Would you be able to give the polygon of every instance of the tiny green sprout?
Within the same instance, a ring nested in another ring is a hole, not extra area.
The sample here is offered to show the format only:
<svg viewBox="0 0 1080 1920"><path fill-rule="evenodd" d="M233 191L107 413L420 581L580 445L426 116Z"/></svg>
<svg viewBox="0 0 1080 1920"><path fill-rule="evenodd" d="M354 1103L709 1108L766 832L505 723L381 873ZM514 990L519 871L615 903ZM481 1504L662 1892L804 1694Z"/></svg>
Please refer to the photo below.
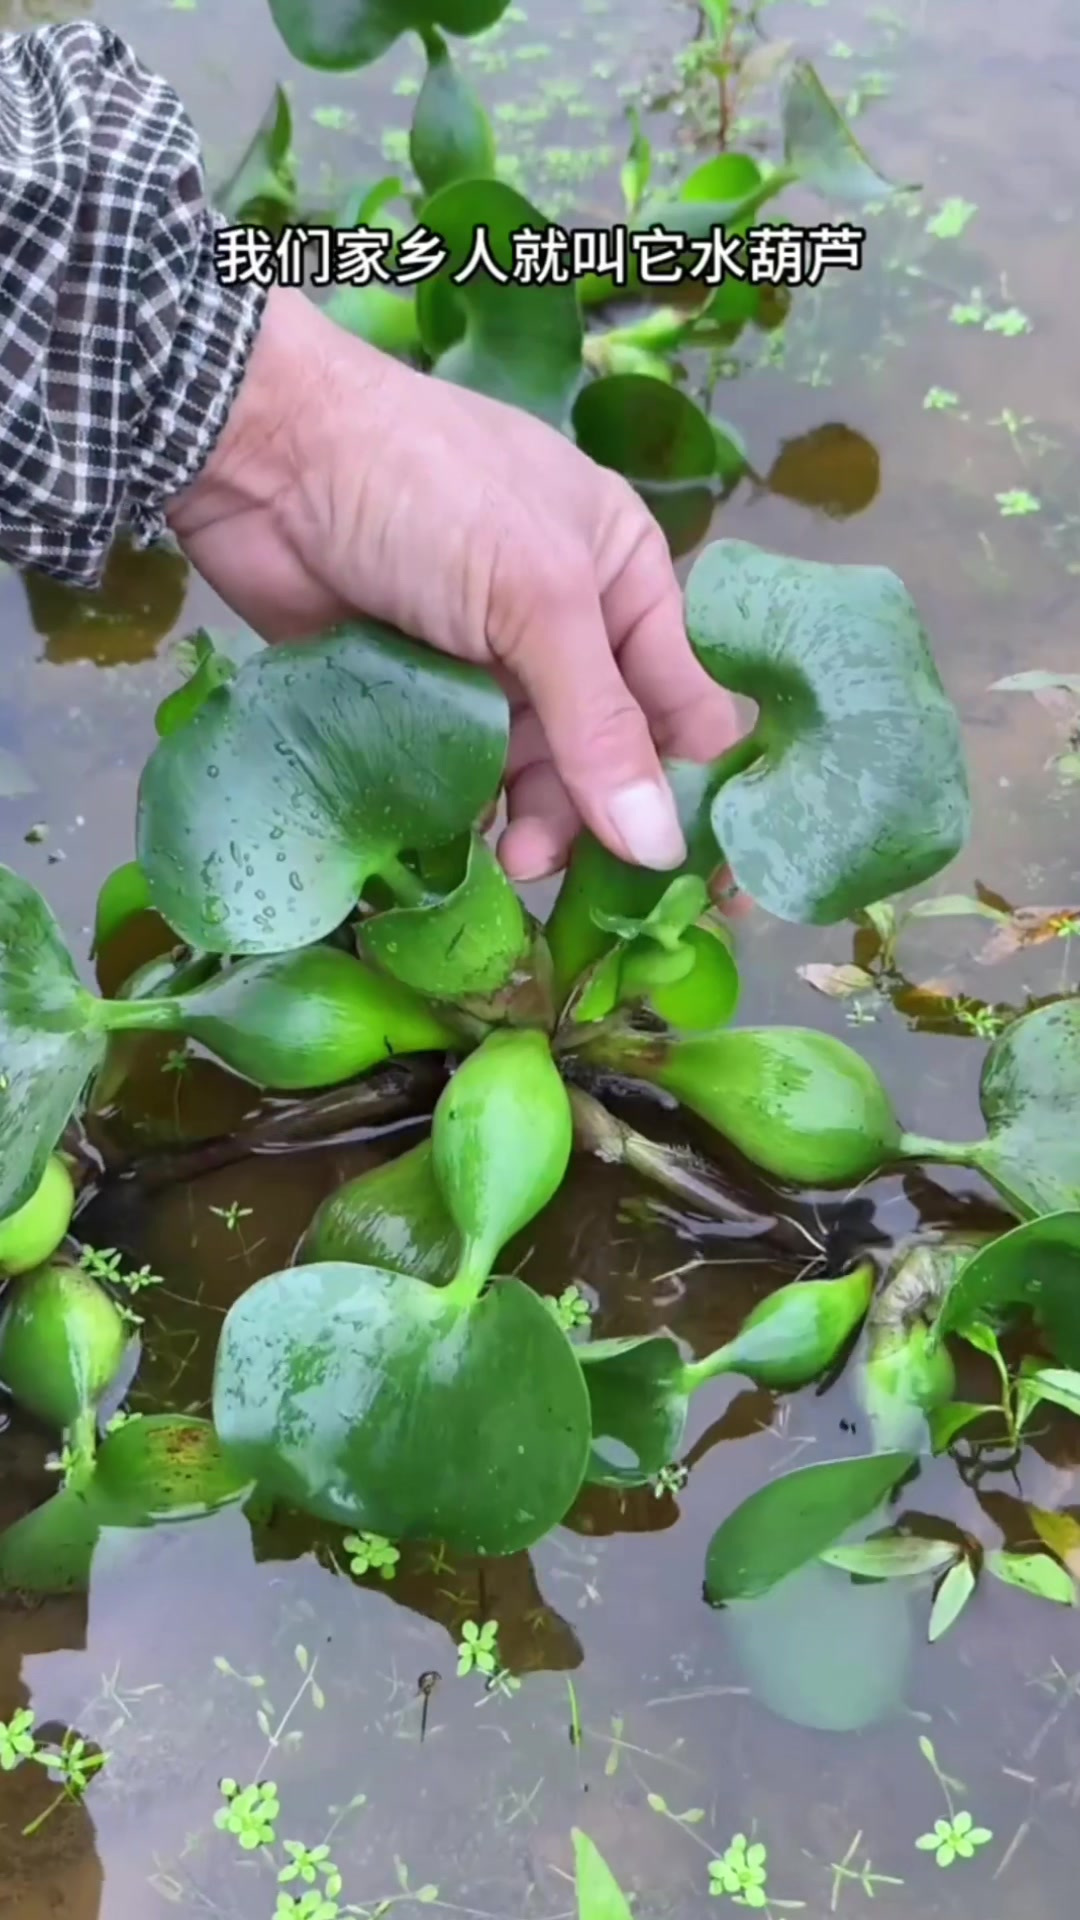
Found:
<svg viewBox="0 0 1080 1920"><path fill-rule="evenodd" d="M545 1304L558 1323L568 1334L580 1328L590 1326L593 1310L577 1284L571 1284L556 1298L545 1296Z"/></svg>
<svg viewBox="0 0 1080 1920"><path fill-rule="evenodd" d="M493 1675L500 1671L497 1650L498 1623L489 1619L482 1627L472 1620L465 1620L462 1629L462 1638L458 1645L458 1676L464 1676L474 1669L486 1675Z"/></svg>
<svg viewBox="0 0 1080 1920"><path fill-rule="evenodd" d="M251 1217L253 1209L249 1207L241 1207L238 1202L233 1201L228 1207L211 1206L209 1210L212 1214L221 1219L229 1231L237 1231L241 1220Z"/></svg>
<svg viewBox="0 0 1080 1920"><path fill-rule="evenodd" d="M1008 1016L994 1007L976 1002L967 1003L962 1000L952 1000L948 1005L948 1010L956 1021L976 1037L987 1040L995 1038L1008 1022Z"/></svg>
<svg viewBox="0 0 1080 1920"><path fill-rule="evenodd" d="M94 1778L107 1764L109 1753L103 1750L91 1750L83 1739L68 1728L59 1747L36 1746L31 1758L43 1767L51 1780L60 1786L61 1792L38 1817L21 1830L24 1838L32 1837L64 1801L80 1802Z"/></svg>
<svg viewBox="0 0 1080 1920"><path fill-rule="evenodd" d="M974 288L967 302L957 302L951 308L948 316L951 323L960 326L983 325L988 317L988 311L981 290Z"/></svg>
<svg viewBox="0 0 1080 1920"><path fill-rule="evenodd" d="M178 1076L188 1071L192 1063L190 1056L183 1047L174 1047L169 1051L161 1065L161 1073L173 1073Z"/></svg>
<svg viewBox="0 0 1080 1920"><path fill-rule="evenodd" d="M123 1255L114 1248L97 1249L87 1246L81 1249L79 1265L96 1280L113 1284L122 1284Z"/></svg>
<svg viewBox="0 0 1080 1920"><path fill-rule="evenodd" d="M745 1834L736 1834L721 1858L712 1860L709 1865L710 1894L717 1897L730 1896L739 1904L758 1909L765 1908L769 1902L766 1889L767 1871L767 1848L761 1841L749 1845Z"/></svg>
<svg viewBox="0 0 1080 1920"><path fill-rule="evenodd" d="M280 1812L280 1804L275 1784L271 1782L256 1783L242 1789L234 1779L226 1778L219 1783L225 1805L218 1809L214 1816L214 1824L219 1830L233 1834L243 1850L251 1852L274 1843L276 1837L275 1824Z"/></svg>
<svg viewBox="0 0 1080 1920"><path fill-rule="evenodd" d="M972 1859L977 1847L984 1845L994 1838L990 1829L974 1826L972 1815L966 1811L960 1811L949 1818L937 1818L933 1832L921 1835L914 1844L921 1851L934 1852L937 1865L946 1869L958 1859Z"/></svg>
<svg viewBox="0 0 1080 1920"><path fill-rule="evenodd" d="M958 196L950 196L943 201L935 214L927 221L925 231L933 237L940 239L950 239L958 237L964 230L977 211L976 205Z"/></svg>
<svg viewBox="0 0 1080 1920"><path fill-rule="evenodd" d="M401 1556L400 1551L392 1542L383 1536L369 1532L346 1535L343 1544L350 1557L350 1571L359 1578L372 1571L377 1571L382 1579L387 1582L394 1579Z"/></svg>
<svg viewBox="0 0 1080 1920"><path fill-rule="evenodd" d="M8 1722L0 1721L0 1771L11 1772L25 1760L36 1757L38 1749L34 1733L34 1716L30 1709L19 1709Z"/></svg>
<svg viewBox="0 0 1080 1920"><path fill-rule="evenodd" d="M983 322L983 331L990 333L998 333L1006 337L1016 337L1032 330L1031 321L1019 308L1012 307L1002 311L988 315Z"/></svg>
<svg viewBox="0 0 1080 1920"><path fill-rule="evenodd" d="M927 392L923 400L923 410L931 410L944 411L956 408L959 404L959 397L955 392L933 385Z"/></svg>
<svg viewBox="0 0 1080 1920"><path fill-rule="evenodd" d="M278 1872L278 1884L284 1885L298 1879L310 1886L315 1886L321 1877L325 1883L321 1894L331 1900L335 1900L342 1890L342 1877L331 1857L328 1844L323 1844L310 1849L297 1841L285 1841L284 1850L289 1857L289 1863Z"/></svg>
<svg viewBox="0 0 1080 1920"><path fill-rule="evenodd" d="M278 1894L274 1920L338 1920L341 1909L335 1899L327 1897L320 1891L314 1890L295 1897L281 1890Z"/></svg>
<svg viewBox="0 0 1080 1920"><path fill-rule="evenodd" d="M994 495L1002 517L1016 517L1036 513L1041 510L1041 502L1027 489L1011 489Z"/></svg>
<svg viewBox="0 0 1080 1920"><path fill-rule="evenodd" d="M660 1469L650 1482L655 1498L660 1499L666 1494L677 1494L686 1484L689 1477L689 1469L683 1464L676 1463L667 1465Z"/></svg>

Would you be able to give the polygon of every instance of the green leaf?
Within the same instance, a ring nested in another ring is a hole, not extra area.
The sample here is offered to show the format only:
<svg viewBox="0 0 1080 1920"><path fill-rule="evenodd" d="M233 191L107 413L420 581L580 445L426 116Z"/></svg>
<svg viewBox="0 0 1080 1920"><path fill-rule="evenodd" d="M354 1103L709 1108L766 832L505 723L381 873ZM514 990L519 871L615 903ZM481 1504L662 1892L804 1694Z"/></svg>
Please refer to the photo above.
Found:
<svg viewBox="0 0 1080 1920"><path fill-rule="evenodd" d="M981 1319L997 1320L1020 1306L1030 1308L1057 1356L1069 1366L1080 1364L1080 1210L1064 1210L1026 1223L993 1240L964 1265L949 1292L936 1325L939 1337L960 1330L969 1338Z"/></svg>
<svg viewBox="0 0 1080 1920"><path fill-rule="evenodd" d="M401 33L411 29L421 33L436 27L456 35L471 36L485 31L499 20L509 0L271 0L271 15L291 54L305 65L324 71L345 71L367 65L381 57Z"/></svg>
<svg viewBox="0 0 1080 1920"><path fill-rule="evenodd" d="M681 948L692 953L692 965L688 973L677 981L651 985L645 997L653 1012L672 1029L684 1032L712 1030L730 1021L737 1009L740 993L740 979L729 930L720 925L690 927L682 937Z"/></svg>
<svg viewBox="0 0 1080 1920"><path fill-rule="evenodd" d="M575 1856L578 1920L632 1920L630 1905L609 1867L590 1837L577 1828L572 1828L572 1834Z"/></svg>
<svg viewBox="0 0 1080 1920"><path fill-rule="evenodd" d="M381 1266L434 1283L450 1282L457 1267L462 1243L433 1174L431 1141L427 1138L392 1161L372 1168L337 1188L317 1209L301 1242L296 1256L299 1264L340 1263Z"/></svg>
<svg viewBox="0 0 1080 1920"><path fill-rule="evenodd" d="M563 427L582 376L583 327L574 285L511 280L515 259L513 237L524 228L542 234L553 224L504 181L458 181L437 193L421 208L420 224L441 237L450 251L440 273L419 283L417 309L424 346L433 357L436 376L519 407L557 427ZM458 286L450 283L470 262L480 227L498 274L483 264Z"/></svg>
<svg viewBox="0 0 1080 1920"><path fill-rule="evenodd" d="M491 123L473 87L458 68L441 36L433 31L424 36L427 61L425 77L415 103L409 139L409 155L424 192L431 195L457 180L489 177L495 173L496 149Z"/></svg>
<svg viewBox="0 0 1080 1920"><path fill-rule="evenodd" d="M185 682L162 700L155 714L155 727L159 737L164 737L178 730L203 704L215 688L234 677L237 666L224 650L219 650L208 630L200 629L191 639L194 658L193 671Z"/></svg>
<svg viewBox="0 0 1080 1920"><path fill-rule="evenodd" d="M594 912L643 920L665 895L676 875L635 866L620 860L587 831L582 831L575 841L568 867L545 931L552 957L558 998L565 998L575 980L615 945L615 938L596 923ZM723 863L711 824L712 768L691 762L669 762L664 765L688 847L688 857L678 875L694 874L708 881Z"/></svg>
<svg viewBox="0 0 1080 1920"><path fill-rule="evenodd" d="M76 1202L76 1190L68 1160L58 1153L50 1157L41 1181L28 1202L0 1224L0 1276L16 1276L28 1273L52 1257L67 1235ZM8 1304L0 1293L0 1309Z"/></svg>
<svg viewBox="0 0 1080 1920"><path fill-rule="evenodd" d="M139 862L132 860L115 869L108 875L99 892L96 907L92 951L92 958L100 953L125 925L152 906L148 883Z"/></svg>
<svg viewBox="0 0 1080 1920"><path fill-rule="evenodd" d="M0 1331L0 1379L17 1404L58 1431L74 1426L80 1415L94 1408L116 1375L129 1342L128 1328L111 1297L90 1275L70 1263L59 1261L40 1267L10 1284L4 1294Z"/></svg>
<svg viewBox="0 0 1080 1920"><path fill-rule="evenodd" d="M733 1338L716 1352L688 1368L691 1381L698 1382L726 1373L742 1374L772 1391L790 1391L807 1385L832 1367L862 1320L872 1299L875 1276L873 1264L867 1260L840 1278L795 1281L777 1289L750 1312Z"/></svg>
<svg viewBox="0 0 1080 1920"><path fill-rule="evenodd" d="M490 1272L502 1247L547 1205L565 1178L573 1143L573 1117L566 1088L554 1060L547 1035L537 1029L506 1029L492 1031L455 1071L436 1104L431 1133L433 1169L448 1210L462 1236L461 1286L478 1288Z"/></svg>
<svg viewBox="0 0 1080 1920"><path fill-rule="evenodd" d="M1041 1400L1056 1405L1073 1414L1080 1415L1080 1373L1070 1369L1050 1369L1025 1365L1020 1384L1033 1405Z"/></svg>
<svg viewBox="0 0 1080 1920"><path fill-rule="evenodd" d="M957 1557L961 1549L953 1542L897 1533L879 1535L862 1543L828 1549L819 1557L827 1564L852 1575L875 1580L916 1577L939 1571Z"/></svg>
<svg viewBox="0 0 1080 1920"><path fill-rule="evenodd" d="M1022 1218L1080 1208L1080 1001L1068 999L1034 1009L1006 1027L992 1043L982 1070L979 1099L989 1138L972 1148L969 1159L995 1186Z"/></svg>
<svg viewBox="0 0 1080 1920"><path fill-rule="evenodd" d="M1048 1555L1040 1553L1027 1554L996 1550L986 1553L984 1563L987 1571L999 1580L1040 1598L1070 1606L1077 1605L1077 1588L1072 1576L1066 1569Z"/></svg>
<svg viewBox="0 0 1080 1920"><path fill-rule="evenodd" d="M589 1446L588 1398L573 1348L539 1297L517 1280L499 1280L470 1304L450 1290L374 1268L330 1263L272 1274L241 1295L226 1317L217 1358L213 1399L215 1427L227 1450L246 1464L264 1490L318 1517L394 1539L441 1539L453 1550L505 1556L531 1546L566 1515L583 1481Z"/></svg>
<svg viewBox="0 0 1080 1920"><path fill-rule="evenodd" d="M818 1463L794 1470L763 1485L730 1514L713 1535L707 1554L705 1581L707 1597L712 1605L758 1597L834 1544L846 1530L874 1512L895 1485L916 1464L916 1456L906 1451Z"/></svg>
<svg viewBox="0 0 1080 1920"><path fill-rule="evenodd" d="M105 1035L93 1026L96 1002L81 984L56 919L38 891L9 868L0 866L0 1221L17 1211L35 1192L85 1086L105 1057Z"/></svg>
<svg viewBox="0 0 1080 1920"><path fill-rule="evenodd" d="M971 811L959 719L942 686L917 610L897 576L883 568L796 560L762 551L742 541L721 540L709 546L691 571L686 590L687 626L697 654L716 681L759 702L759 721L713 801L713 828L740 885L767 910L785 920L829 925L894 892L930 879L955 857L967 839Z"/></svg>
<svg viewBox="0 0 1080 1920"><path fill-rule="evenodd" d="M474 832L468 845L464 877L445 897L421 906L393 908L360 923L357 941L362 954L409 987L433 997L449 998L494 992L508 981L529 950L530 934L522 903L487 841Z"/></svg>
<svg viewBox="0 0 1080 1920"><path fill-rule="evenodd" d="M914 184L898 188L875 169L810 64L802 59L794 63L784 82L781 107L785 160L798 177L827 197L857 205L881 201L898 192L916 192Z"/></svg>
<svg viewBox="0 0 1080 1920"><path fill-rule="evenodd" d="M252 1476L229 1457L211 1423L195 1416L166 1413L131 1418L107 1436L98 1453L91 1488L105 1525L117 1527L148 1527L162 1521L198 1519L240 1501L252 1491Z"/></svg>
<svg viewBox="0 0 1080 1920"><path fill-rule="evenodd" d="M886 1324L870 1326L855 1381L859 1401L869 1420L875 1448L922 1447L928 1440L933 1444L932 1414L952 1397L956 1386L955 1366L946 1346L935 1342L931 1329L918 1317L909 1324Z"/></svg>
<svg viewBox="0 0 1080 1920"><path fill-rule="evenodd" d="M701 519L704 533L718 497L731 491L746 470L746 450L723 429L717 428L685 392L661 380L637 372L621 372L594 380L581 389L573 406L572 425L579 448L600 465L620 473L633 484L666 532L677 514L680 526L688 517Z"/></svg>
<svg viewBox="0 0 1080 1920"><path fill-rule="evenodd" d="M588 1341L576 1349L589 1397L592 1441L586 1477L590 1484L628 1488L645 1484L680 1455L691 1389L679 1347L669 1335L645 1336Z"/></svg>
<svg viewBox="0 0 1080 1920"><path fill-rule="evenodd" d="M929 1422L932 1446L935 1453L941 1453L947 1450L955 1438L969 1426L988 1415L1001 1415L1001 1408L993 1404L950 1402L945 1405L934 1409L929 1416Z"/></svg>
<svg viewBox="0 0 1080 1920"><path fill-rule="evenodd" d="M631 140L628 156L620 171L620 182L627 214L631 217L635 214L648 188L652 165L652 150L650 141L643 131L638 110L632 106L628 110L631 123Z"/></svg>
<svg viewBox="0 0 1080 1920"><path fill-rule="evenodd" d="M957 1562L944 1576L936 1589L928 1630L928 1639L933 1643L940 1639L956 1621L975 1592L977 1577L969 1560L965 1557Z"/></svg>
<svg viewBox="0 0 1080 1920"><path fill-rule="evenodd" d="M856 1582L814 1559L756 1599L730 1602L720 1617L754 1699L794 1725L832 1732L854 1732L884 1721L902 1711L913 1645L912 1590L901 1581Z"/></svg>
<svg viewBox="0 0 1080 1920"><path fill-rule="evenodd" d="M82 1488L64 1488L0 1533L0 1591L55 1594L88 1590L92 1568L102 1533L97 1508Z"/></svg>
<svg viewBox="0 0 1080 1920"><path fill-rule="evenodd" d="M279 84L273 98L249 145L229 178L214 194L214 205L234 224L257 224L277 231L295 213L297 198L297 166L293 143L293 125L289 98Z"/></svg>
<svg viewBox="0 0 1080 1920"><path fill-rule="evenodd" d="M275 953L326 937L347 917L365 883L402 852L442 844L470 827L500 786L508 738L508 704L488 674L432 652L371 621L347 626L319 642L266 649L211 695L181 730L160 741L144 769L138 794L137 852L158 911L193 946L222 953Z"/></svg>

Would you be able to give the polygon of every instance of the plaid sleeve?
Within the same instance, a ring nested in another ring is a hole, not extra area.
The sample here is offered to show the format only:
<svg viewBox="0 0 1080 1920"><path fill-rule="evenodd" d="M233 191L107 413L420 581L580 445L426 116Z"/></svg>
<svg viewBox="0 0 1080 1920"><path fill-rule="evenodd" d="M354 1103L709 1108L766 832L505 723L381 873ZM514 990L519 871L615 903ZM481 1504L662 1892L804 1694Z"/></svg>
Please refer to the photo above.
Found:
<svg viewBox="0 0 1080 1920"><path fill-rule="evenodd" d="M168 500L197 475L218 437L245 369L267 295L255 286L222 286L215 273L213 239L220 221L208 205L198 138L176 94L109 31L84 21L0 36L0 556L78 586L98 585L110 545L126 529L141 547L162 536Z"/></svg>

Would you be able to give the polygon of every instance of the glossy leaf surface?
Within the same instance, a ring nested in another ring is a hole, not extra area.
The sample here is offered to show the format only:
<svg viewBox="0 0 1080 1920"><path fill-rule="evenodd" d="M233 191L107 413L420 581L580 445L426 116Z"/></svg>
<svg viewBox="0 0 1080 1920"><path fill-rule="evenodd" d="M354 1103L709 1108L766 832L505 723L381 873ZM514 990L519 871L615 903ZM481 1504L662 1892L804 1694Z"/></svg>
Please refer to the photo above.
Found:
<svg viewBox="0 0 1080 1920"><path fill-rule="evenodd" d="M575 1349L590 1397L592 1443L586 1479L592 1484L627 1488L646 1484L664 1467L677 1460L684 1437L690 1390L679 1346L667 1335L592 1340Z"/></svg>
<svg viewBox="0 0 1080 1920"><path fill-rule="evenodd" d="M508 737L508 702L490 677L368 622L345 627L320 642L264 650L214 691L183 728L159 742L142 773L136 849L158 911L192 945L215 952L276 953L323 938L344 921L367 880L401 851L439 845L469 828L494 796L501 779Z"/></svg>
<svg viewBox="0 0 1080 1920"><path fill-rule="evenodd" d="M1041 1553L1026 1554L997 1550L985 1554L985 1570L1004 1583L1040 1598L1069 1606L1076 1606L1078 1597L1076 1583L1070 1573L1049 1555Z"/></svg>
<svg viewBox="0 0 1080 1920"><path fill-rule="evenodd" d="M874 1270L870 1262L863 1262L847 1275L834 1279L795 1281L778 1289L753 1308L732 1340L711 1357L691 1368L691 1376L708 1377L722 1372L742 1374L761 1386L777 1391L795 1390L820 1377L836 1360L866 1314L873 1292Z"/></svg>
<svg viewBox="0 0 1080 1920"><path fill-rule="evenodd" d="M113 870L107 877L99 892L96 906L92 953L96 956L122 928L138 915L151 909L152 903L146 878L137 861L130 861Z"/></svg>
<svg viewBox="0 0 1080 1920"><path fill-rule="evenodd" d="M970 814L967 772L958 716L946 696L917 610L898 577L883 568L797 560L765 552L740 540L711 543L695 564L686 587L687 629L700 659L716 681L759 702L760 714L749 745L738 750L740 763L756 750L757 757L727 778L713 801L713 828L740 886L771 913L788 921L829 924L904 888L927 882L954 858L968 837Z"/></svg>
<svg viewBox="0 0 1080 1920"><path fill-rule="evenodd" d="M577 1902L577 1920L632 1920L631 1908L612 1871L589 1836L575 1827L572 1832L575 1858L575 1887Z"/></svg>
<svg viewBox="0 0 1080 1920"><path fill-rule="evenodd" d="M358 933L359 948L379 967L419 992L439 998L492 993L504 985L529 949L530 935L523 905L490 846L478 833L469 842L466 869L460 883L443 898L426 905L394 907L363 922Z"/></svg>
<svg viewBox="0 0 1080 1920"><path fill-rule="evenodd" d="M930 1616L927 1638L933 1643L940 1639L954 1625L976 1590L977 1576L967 1557L961 1559L945 1573L936 1590Z"/></svg>
<svg viewBox="0 0 1080 1920"><path fill-rule="evenodd" d="M425 348L435 356L435 376L519 407L560 428L564 424L581 377L583 328L574 285L512 281L515 258L512 237L524 228L541 233L552 223L505 182L468 180L454 183L433 196L421 210L422 225L441 236L450 253L438 276L419 283L418 312ZM478 227L483 229L496 273L483 264L458 284L451 284L472 260Z"/></svg>
<svg viewBox="0 0 1080 1920"><path fill-rule="evenodd" d="M467 36L485 31L501 17L509 0L271 0L271 14L291 54L305 65L322 70L341 71L365 66L381 57L402 32L439 28L453 34Z"/></svg>
<svg viewBox="0 0 1080 1920"><path fill-rule="evenodd" d="M939 1571L957 1557L960 1548L953 1542L903 1534L883 1534L861 1543L829 1548L819 1557L828 1565L862 1578L877 1580L916 1577Z"/></svg>
<svg viewBox="0 0 1080 1920"><path fill-rule="evenodd" d="M965 1329L981 1319L994 1322L1020 1307L1030 1308L1058 1359L1068 1366L1080 1366L1080 1210L1067 1210L1025 1223L991 1241L963 1266L947 1297L936 1327L939 1336Z"/></svg>
<svg viewBox="0 0 1080 1920"><path fill-rule="evenodd" d="M1023 1218L1080 1207L1080 1001L1068 999L1037 1008L1004 1029L987 1053L980 1084L980 1104L990 1137L971 1152L971 1163L979 1168Z"/></svg>
<svg viewBox="0 0 1080 1920"><path fill-rule="evenodd" d="M451 1280L460 1256L461 1240L435 1179L430 1140L426 1139L387 1164L375 1167L338 1187L318 1208L298 1248L297 1263L303 1265L325 1262L380 1266L437 1284Z"/></svg>
<svg viewBox="0 0 1080 1920"><path fill-rule="evenodd" d="M31 1199L84 1088L104 1058L105 1036L90 1025L95 1003L80 983L55 917L38 891L7 867L0 867L0 1222Z"/></svg>
<svg viewBox="0 0 1080 1920"><path fill-rule="evenodd" d="M553 1059L547 1037L539 1031L503 1029L491 1033L461 1064L440 1096L432 1121L432 1162L438 1185L463 1242L462 1268L479 1284L491 1270L501 1248L547 1205L565 1178L573 1143L573 1118L566 1089Z"/></svg>
<svg viewBox="0 0 1080 1920"><path fill-rule="evenodd" d="M439 1539L458 1550L504 1556L528 1547L565 1516L582 1484L589 1448L588 1396L571 1344L538 1297L516 1280L499 1280L469 1306L447 1290L375 1268L328 1264L272 1274L241 1295L224 1322L214 1381L214 1423L225 1447L247 1465L263 1489L313 1515L397 1539Z"/></svg>
<svg viewBox="0 0 1080 1920"><path fill-rule="evenodd" d="M84 1271L66 1262L41 1267L11 1284L4 1294L0 1320L0 1379L18 1405L59 1431L73 1425L81 1414L93 1408L118 1371L129 1337L127 1326L109 1294Z"/></svg>
<svg viewBox="0 0 1080 1920"><path fill-rule="evenodd" d="M834 1544L847 1529L873 1513L916 1461L912 1453L898 1452L824 1462L796 1469L765 1484L730 1514L711 1538L706 1561L706 1593L712 1605L758 1597Z"/></svg>
<svg viewBox="0 0 1080 1920"><path fill-rule="evenodd" d="M24 1206L0 1223L0 1275L19 1275L27 1273L51 1258L67 1234L75 1204L76 1190L67 1162L57 1154L50 1157L39 1185Z"/></svg>
<svg viewBox="0 0 1080 1920"><path fill-rule="evenodd" d="M426 36L427 69L415 102L409 137L409 153L413 168L425 193L430 195L460 179L481 179L494 174L496 154L491 123L475 90L452 57L442 37L433 31Z"/></svg>

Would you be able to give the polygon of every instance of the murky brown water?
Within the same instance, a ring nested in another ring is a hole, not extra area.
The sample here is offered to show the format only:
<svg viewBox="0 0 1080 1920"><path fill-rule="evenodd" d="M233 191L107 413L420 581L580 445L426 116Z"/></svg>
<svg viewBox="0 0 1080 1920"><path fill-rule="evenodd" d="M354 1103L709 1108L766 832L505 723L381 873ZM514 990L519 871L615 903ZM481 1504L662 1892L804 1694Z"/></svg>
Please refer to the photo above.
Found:
<svg viewBox="0 0 1080 1920"><path fill-rule="evenodd" d="M279 1782L282 1836L316 1845L331 1826L348 1902L367 1908L429 1882L450 1911L500 1919L568 1914L571 1825L590 1831L648 1915L704 1913L708 1856L753 1827L769 1845L769 1893L818 1915L863 1907L866 1889L832 1871L861 1833L851 1864L871 1858L880 1912L1006 1920L1066 1912L1074 1896L1080 1711L1066 1678L1080 1668L1076 1616L1003 1589L982 1593L945 1643L913 1648L907 1715L870 1734L834 1737L787 1726L745 1695L729 1643L700 1595L705 1546L716 1523L753 1486L815 1442L843 1451L846 1388L783 1403L718 1382L691 1412L689 1484L675 1497L595 1495L532 1555L481 1567L408 1553L392 1587L361 1589L317 1561L304 1526L252 1537L239 1514L153 1537L123 1580L103 1568L84 1599L0 1612L0 1719L19 1706L101 1742L111 1757L82 1809L62 1807L34 1840L20 1838L46 1788L34 1769L0 1776L0 1916L117 1920L177 1912L261 1920L275 1909L273 1874L212 1827L221 1775ZM723 530L802 555L888 563L916 593L968 731L978 822L970 848L941 887L970 893L979 881L1016 903L1073 904L1079 791L1047 763L1064 746L1051 715L1027 697L992 694L989 683L1018 667L1075 669L1080 566L1080 382L1073 377L1080 270L1072 250L1080 34L1065 0L946 0L895 10L831 1L769 8L770 33L799 39L837 95L876 93L861 124L876 160L895 178L923 181L923 199L873 220L867 270L796 301L783 350L757 334L715 399L780 491L744 487L723 511ZM221 611L179 560L120 557L106 595L90 606L48 585L0 578L6 671L0 706L0 855L43 887L82 956L100 878L131 851L134 790L178 636ZM98 1234L168 1276L150 1319L143 1389L157 1403L202 1406L221 1314L247 1281L287 1261L317 1199L376 1150L360 1143L247 1162L103 1208ZM607 0L563 0L512 23L476 65L528 186L554 212L561 197L610 218L624 139L621 97L664 82L693 12L655 1L627 22ZM116 1L108 20L179 86L202 130L219 178L280 77L291 79L307 177L373 176L399 156L380 136L406 124L416 59L402 47L369 75L331 80L292 70L259 0L231 0L224 10ZM520 1252L549 1291L577 1280L598 1303L597 1332L666 1326L708 1352L785 1271L745 1246L672 1217L629 1225L625 1177L592 1169L575 1180ZM914 1033L893 1010L824 1000L797 978L800 963L851 958L851 930L799 931L752 919L743 936L746 1018L798 1019L852 1038L883 1071L910 1128L971 1135L983 1042L973 1034ZM1054 941L993 970L976 964L977 920L914 923L901 954L912 982L950 979L954 993L1014 1005L1069 983L1070 945ZM947 1461L923 1475L917 1501L992 1542L1016 1529L1020 1498L1067 1505L1076 1489L1067 1420L1026 1456L1022 1477L965 1489ZM144 1142L211 1128L251 1110L250 1091L206 1065L179 1081L148 1057ZM946 1873L912 1843L946 1807L916 1742L925 1731L993 1845ZM465 1618L499 1619L503 1657L526 1680L512 1700L454 1678L454 1640ZM15 1424L1 1439L0 1521L47 1491L40 1437ZM871 1195L880 1229L900 1234L944 1196L889 1180ZM1020 310L1030 329L994 331L949 318L978 288L989 313ZM952 195L977 207L959 237L934 239L926 224ZM647 1806L648 1793L706 1817L682 1827ZM438 1672L423 1743L418 1676ZM306 1647L326 1704L304 1683L296 1646ZM356 114L344 129L309 117L327 106ZM40 15L4 2L1 23L22 26ZM807 1622L807 1661L821 1659L821 1622ZM1002 513L1021 491L1036 510ZM573 1744L571 1678L583 1729Z"/></svg>

